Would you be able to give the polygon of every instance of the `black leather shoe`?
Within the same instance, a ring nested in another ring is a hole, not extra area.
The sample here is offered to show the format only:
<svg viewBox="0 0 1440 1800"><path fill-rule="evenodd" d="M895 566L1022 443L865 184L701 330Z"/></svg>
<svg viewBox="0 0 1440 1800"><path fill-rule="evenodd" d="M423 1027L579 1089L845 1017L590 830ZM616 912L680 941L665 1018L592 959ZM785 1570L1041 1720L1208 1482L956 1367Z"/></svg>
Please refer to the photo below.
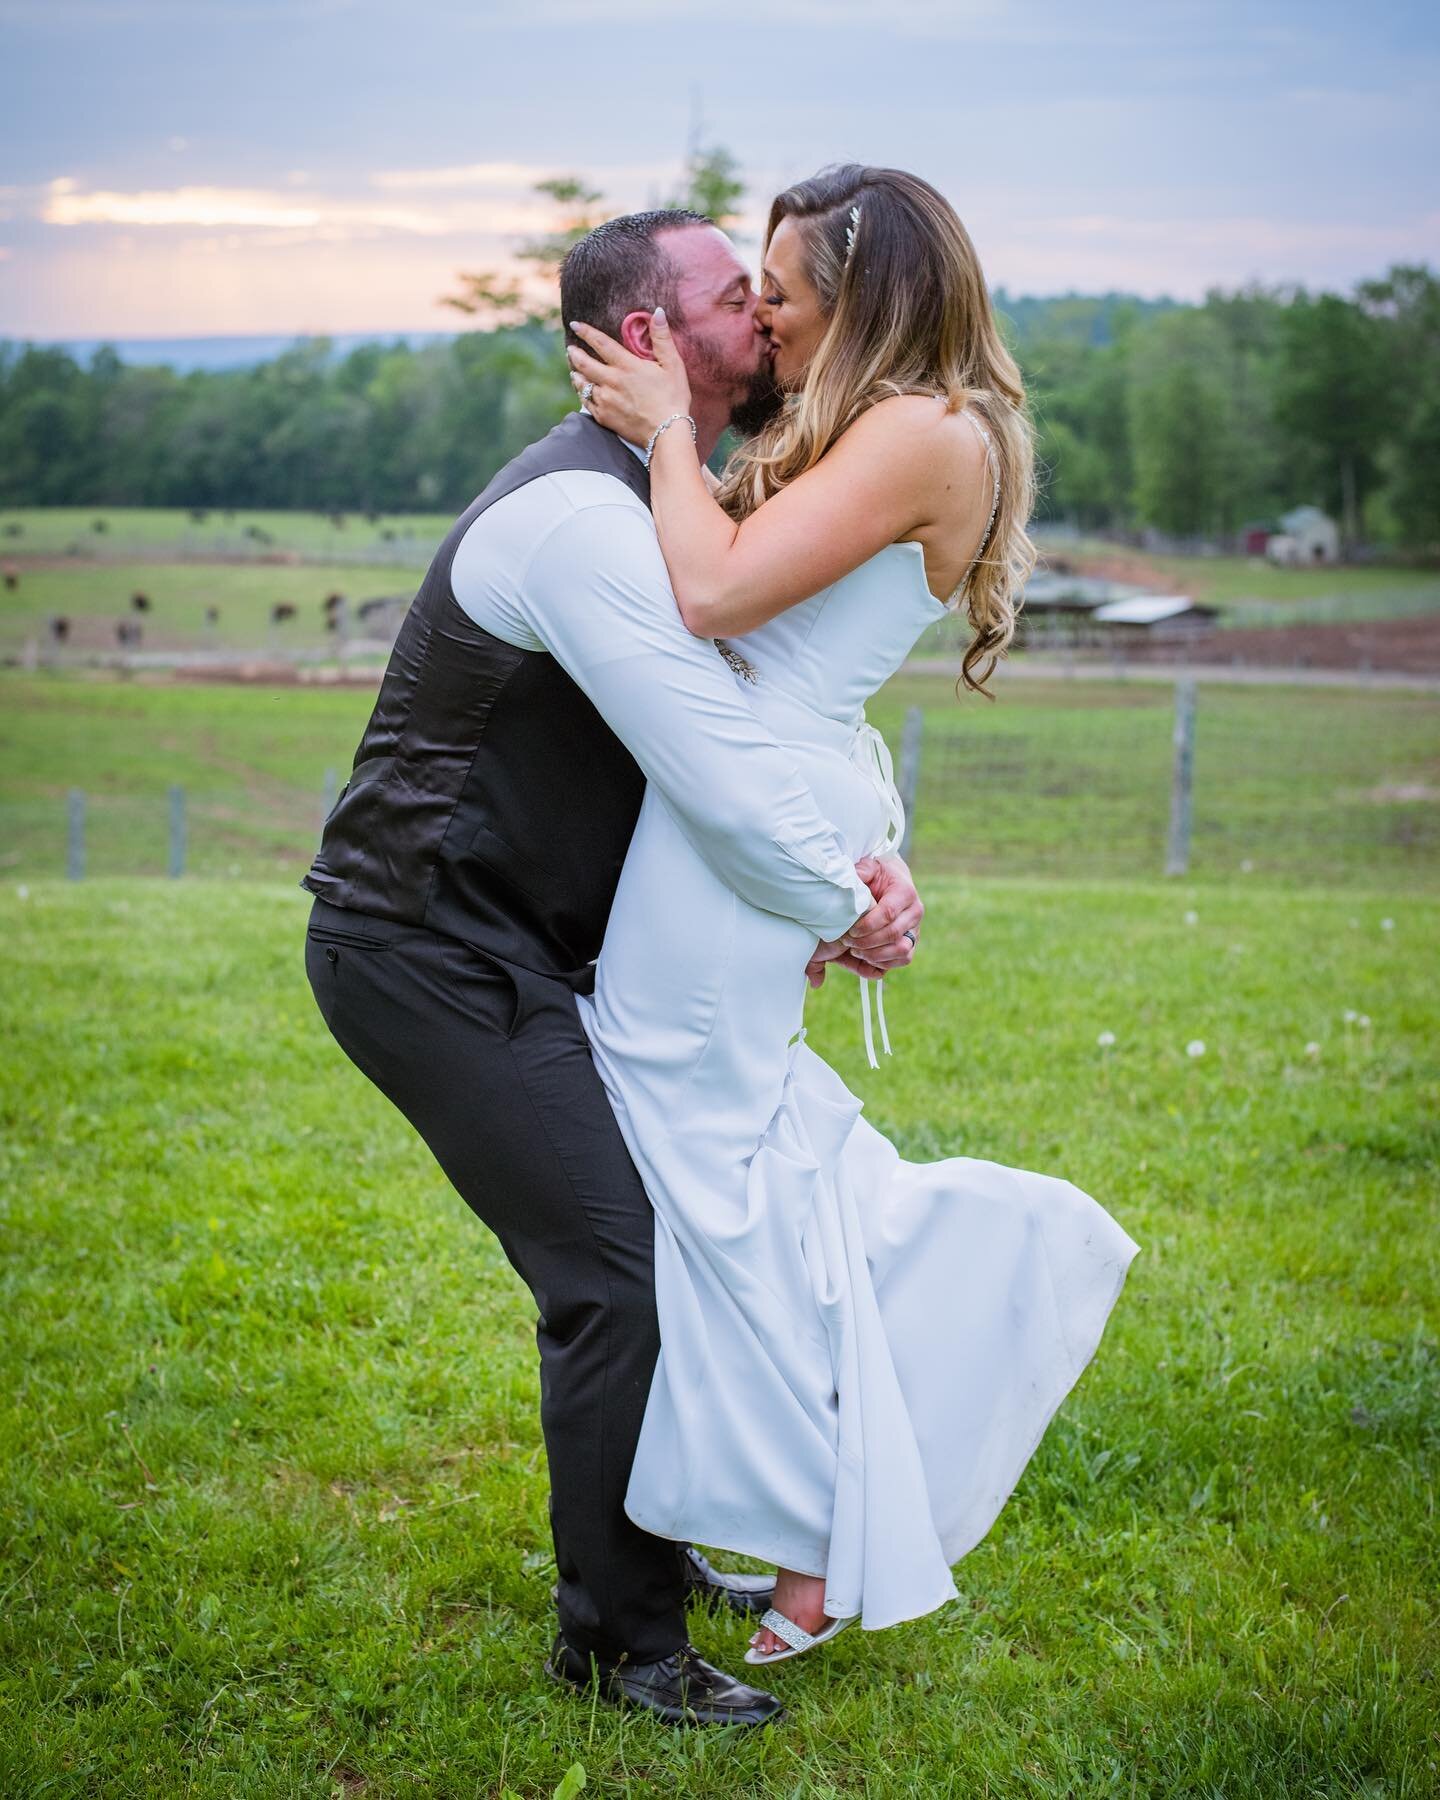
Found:
<svg viewBox="0 0 1440 1800"><path fill-rule="evenodd" d="M661 1660L648 1663L594 1659L572 1648L558 1633L544 1672L553 1679L587 1693L595 1687L601 1699L612 1705L646 1711L666 1724L690 1726L763 1726L784 1718L782 1703L773 1695L748 1686L705 1662L689 1643Z"/></svg>
<svg viewBox="0 0 1440 1800"><path fill-rule="evenodd" d="M749 1617L759 1617L773 1605L775 1575L755 1575L716 1570L694 1546L686 1546L682 1553L685 1575L687 1604L701 1604L713 1613L728 1609Z"/></svg>

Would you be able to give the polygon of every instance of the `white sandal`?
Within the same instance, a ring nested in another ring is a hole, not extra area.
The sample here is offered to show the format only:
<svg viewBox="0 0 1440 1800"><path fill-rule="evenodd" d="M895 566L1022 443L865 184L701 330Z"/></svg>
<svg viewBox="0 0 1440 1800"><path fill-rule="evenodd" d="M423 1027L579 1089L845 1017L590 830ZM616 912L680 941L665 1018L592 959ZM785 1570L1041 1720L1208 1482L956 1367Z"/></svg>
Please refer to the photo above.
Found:
<svg viewBox="0 0 1440 1800"><path fill-rule="evenodd" d="M752 1646L745 1651L744 1660L749 1665L763 1665L790 1659L830 1640L855 1621L857 1614L830 1621L823 1630L816 1634L809 1633L783 1614L772 1608L763 1615L759 1622L761 1628L769 1630L788 1647L766 1653Z"/></svg>

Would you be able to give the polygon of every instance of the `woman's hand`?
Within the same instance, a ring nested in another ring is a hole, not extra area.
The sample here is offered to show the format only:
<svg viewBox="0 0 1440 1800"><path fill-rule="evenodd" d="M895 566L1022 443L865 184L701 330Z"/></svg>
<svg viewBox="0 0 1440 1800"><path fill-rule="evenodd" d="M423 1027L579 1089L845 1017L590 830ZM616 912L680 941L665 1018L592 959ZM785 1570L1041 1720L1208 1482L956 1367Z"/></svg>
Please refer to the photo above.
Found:
<svg viewBox="0 0 1440 1800"><path fill-rule="evenodd" d="M634 355L614 339L587 324L572 321L569 329L583 341L584 349L573 345L567 351L573 382L596 421L634 444L645 446L658 427L674 414L689 415L691 408L690 383L661 308L651 315L650 337L654 361Z"/></svg>

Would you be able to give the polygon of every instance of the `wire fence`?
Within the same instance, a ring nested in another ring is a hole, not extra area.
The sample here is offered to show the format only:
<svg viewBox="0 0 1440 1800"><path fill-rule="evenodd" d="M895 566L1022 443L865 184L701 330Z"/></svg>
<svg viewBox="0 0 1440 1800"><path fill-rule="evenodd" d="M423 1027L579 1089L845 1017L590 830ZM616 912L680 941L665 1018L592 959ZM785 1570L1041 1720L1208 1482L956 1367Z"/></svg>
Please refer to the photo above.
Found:
<svg viewBox="0 0 1440 1800"><path fill-rule="evenodd" d="M1191 882L1415 890L1440 888L1440 706L1427 694L1132 682L1010 684L997 705L953 702L946 683L901 677L870 710L895 753L910 816L909 854L917 873L1143 880L1182 875ZM231 768L224 789L190 781L158 784L148 791L118 788L118 779L0 798L0 875L7 877L199 876L298 880L312 856L337 788L335 768L286 776Z"/></svg>

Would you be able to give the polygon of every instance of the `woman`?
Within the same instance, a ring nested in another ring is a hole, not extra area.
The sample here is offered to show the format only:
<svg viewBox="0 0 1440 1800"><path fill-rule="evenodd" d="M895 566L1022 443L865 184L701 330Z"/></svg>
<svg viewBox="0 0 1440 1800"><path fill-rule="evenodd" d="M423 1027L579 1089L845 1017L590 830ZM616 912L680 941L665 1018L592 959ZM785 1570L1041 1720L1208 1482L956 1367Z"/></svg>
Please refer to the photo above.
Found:
<svg viewBox="0 0 1440 1800"><path fill-rule="evenodd" d="M1091 1357L1138 1246L1094 1200L1058 1179L964 1158L911 1166L859 1117L861 1105L802 1040L805 969L816 947L800 925L748 907L710 873L652 793L627 858L585 1019L596 1062L657 1215L656 1276L662 1347L628 1490L626 1512L648 1532L737 1550L777 1565L776 1599L745 1660L779 1661L833 1635L855 1618L874 1629L927 1613L956 1594L950 1568L986 1534L1057 1408ZM657 312L652 363L579 323L571 362L597 420L649 450L655 526L687 628L720 642L752 706L787 747L856 859L893 844L902 818L887 759L862 709L930 624L962 605L973 628L962 680L980 693L1013 632L1016 593L1030 565L1031 442L1019 373L999 338L973 245L949 204L922 180L895 170L843 166L786 190L770 212L759 309L786 404L711 491L694 449L686 374Z"/></svg>

